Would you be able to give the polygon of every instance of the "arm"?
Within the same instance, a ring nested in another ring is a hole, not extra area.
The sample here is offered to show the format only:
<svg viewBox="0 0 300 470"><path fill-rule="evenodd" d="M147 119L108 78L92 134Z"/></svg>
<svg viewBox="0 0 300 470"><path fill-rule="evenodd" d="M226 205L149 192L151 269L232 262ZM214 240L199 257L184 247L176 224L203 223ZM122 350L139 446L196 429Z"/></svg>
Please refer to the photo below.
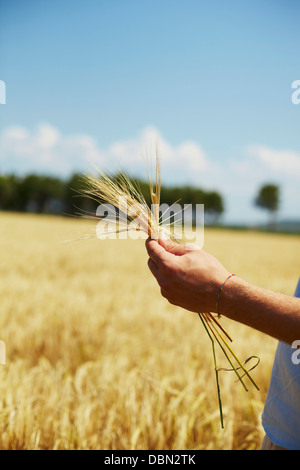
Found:
<svg viewBox="0 0 300 470"><path fill-rule="evenodd" d="M148 266L160 286L162 294L170 303L194 312L216 312L216 301L220 287L230 273L219 261L208 253L196 246L180 245L165 240L156 241L148 239L145 244L149 255ZM251 284L235 276L230 278L226 283L219 300L218 313L239 322L256 329L277 339L290 344L295 340L300 338L300 299L271 291Z"/></svg>

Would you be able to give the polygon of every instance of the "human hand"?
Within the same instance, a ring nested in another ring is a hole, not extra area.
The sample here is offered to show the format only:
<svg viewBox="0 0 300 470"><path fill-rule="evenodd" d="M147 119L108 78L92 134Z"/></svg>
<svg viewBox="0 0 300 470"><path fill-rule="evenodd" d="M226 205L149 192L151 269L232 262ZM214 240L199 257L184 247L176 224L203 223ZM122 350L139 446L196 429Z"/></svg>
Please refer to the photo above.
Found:
<svg viewBox="0 0 300 470"><path fill-rule="evenodd" d="M224 281L230 273L225 268L217 259L196 245L182 245L166 240L160 239L158 242L149 238L146 242L146 246L149 257L148 264L150 270L156 279L161 289L161 293L171 304L176 305L188 310L199 313L212 312L216 311L216 301L219 289Z"/></svg>

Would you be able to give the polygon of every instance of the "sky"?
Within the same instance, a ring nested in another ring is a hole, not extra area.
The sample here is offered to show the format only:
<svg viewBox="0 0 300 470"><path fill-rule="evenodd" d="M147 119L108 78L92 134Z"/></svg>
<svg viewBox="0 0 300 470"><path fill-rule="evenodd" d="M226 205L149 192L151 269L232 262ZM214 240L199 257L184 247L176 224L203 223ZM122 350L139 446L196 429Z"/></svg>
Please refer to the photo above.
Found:
<svg viewBox="0 0 300 470"><path fill-rule="evenodd" d="M45 1L31 0L0 0L0 79L5 85L5 101L0 90L0 174L13 173L23 175L29 173L48 174L66 178L75 172L89 172L93 163L105 171L125 170L133 176L146 177L143 155L150 154L154 142L158 142L162 163L162 183L168 185L188 184L222 193L225 205L224 222L254 224L266 221L266 214L252 204L262 184L273 183L280 187L281 199L279 217L283 219L299 219L300 181L300 30L299 26L300 4L297 0L184 0L60 0Z"/></svg>

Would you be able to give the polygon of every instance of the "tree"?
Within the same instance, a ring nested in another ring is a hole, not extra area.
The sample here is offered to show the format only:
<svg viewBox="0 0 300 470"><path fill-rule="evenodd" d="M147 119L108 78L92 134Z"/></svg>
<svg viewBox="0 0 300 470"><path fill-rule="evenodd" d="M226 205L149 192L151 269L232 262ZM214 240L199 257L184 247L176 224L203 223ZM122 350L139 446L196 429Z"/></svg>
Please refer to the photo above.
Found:
<svg viewBox="0 0 300 470"><path fill-rule="evenodd" d="M206 193L204 201L205 209L205 211L207 218L208 223L212 223L213 224L217 223L219 218L224 211L224 205L222 197L219 193L215 191L211 191Z"/></svg>
<svg viewBox="0 0 300 470"><path fill-rule="evenodd" d="M16 204L17 210L41 213L46 212L52 212L55 207L55 203L62 200L64 187L63 182L58 178L42 175L29 174L20 180L17 185L17 202Z"/></svg>
<svg viewBox="0 0 300 470"><path fill-rule="evenodd" d="M98 206L100 202L95 201L88 197L82 194L84 187L84 182L83 175L78 173L74 173L65 183L64 198L63 198L65 206L65 213L69 215L73 214L90 215L94 215Z"/></svg>
<svg viewBox="0 0 300 470"><path fill-rule="evenodd" d="M4 176L0 175L0 210L15 210L17 202L16 203L17 197L17 186L18 182L17 179L14 175L8 175Z"/></svg>
<svg viewBox="0 0 300 470"><path fill-rule="evenodd" d="M268 211L270 216L270 226L275 225L276 221L276 217L279 206L279 195L280 191L278 186L274 184L267 184L261 187L255 200L255 205L260 208L264 209Z"/></svg>

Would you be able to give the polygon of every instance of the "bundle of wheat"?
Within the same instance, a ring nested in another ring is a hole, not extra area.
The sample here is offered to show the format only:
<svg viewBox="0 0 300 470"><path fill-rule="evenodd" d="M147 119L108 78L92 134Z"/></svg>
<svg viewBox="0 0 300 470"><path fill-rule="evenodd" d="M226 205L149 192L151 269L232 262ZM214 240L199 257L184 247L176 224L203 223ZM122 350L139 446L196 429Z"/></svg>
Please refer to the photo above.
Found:
<svg viewBox="0 0 300 470"><path fill-rule="evenodd" d="M159 211L161 184L159 161L157 156L156 173L156 182L154 186L149 171L149 185L152 204L150 209L145 199L137 184L124 173L120 173L115 177L108 175L97 169L98 175L85 175L81 195L85 196L94 200L99 204L104 203L108 213L105 218L114 222L110 229L115 233L134 231L141 231L152 238L158 240L162 229L159 218ZM117 209L118 218L115 220L115 212L110 213L109 206L113 209ZM102 235L108 235L112 232L107 232Z"/></svg>

